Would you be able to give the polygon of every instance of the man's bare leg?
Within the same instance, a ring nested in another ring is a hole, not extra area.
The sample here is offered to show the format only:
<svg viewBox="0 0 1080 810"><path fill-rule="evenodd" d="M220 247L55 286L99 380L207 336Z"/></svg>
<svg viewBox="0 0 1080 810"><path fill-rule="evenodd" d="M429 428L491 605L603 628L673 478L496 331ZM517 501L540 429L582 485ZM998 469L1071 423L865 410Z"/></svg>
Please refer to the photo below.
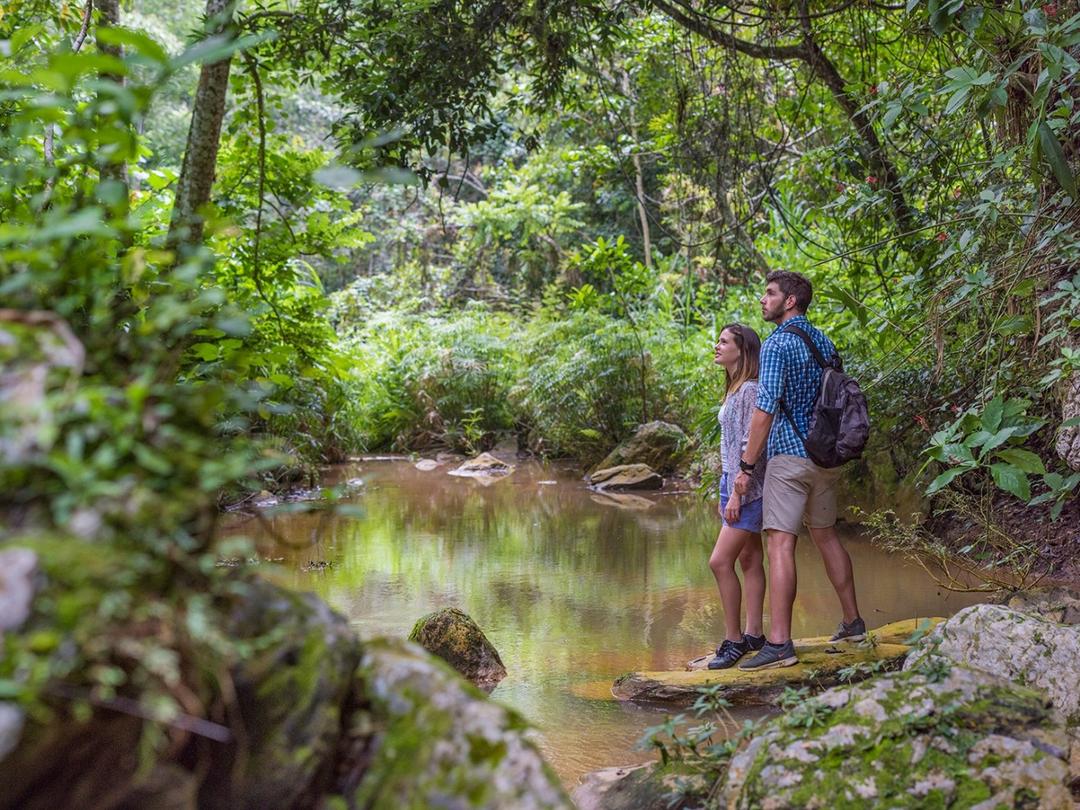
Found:
<svg viewBox="0 0 1080 810"><path fill-rule="evenodd" d="M810 534L822 557L828 578L837 594L842 608L844 622L851 623L859 616L855 590L852 563L848 553L841 543L834 526L825 528L810 528ZM772 559L770 543L770 565Z"/></svg>
<svg viewBox="0 0 1080 810"><path fill-rule="evenodd" d="M791 628L792 610L797 588L797 574L795 560L796 535L771 529L768 533L768 548L769 570L768 582L770 602L770 623L768 639L772 644L783 644L791 639Z"/></svg>

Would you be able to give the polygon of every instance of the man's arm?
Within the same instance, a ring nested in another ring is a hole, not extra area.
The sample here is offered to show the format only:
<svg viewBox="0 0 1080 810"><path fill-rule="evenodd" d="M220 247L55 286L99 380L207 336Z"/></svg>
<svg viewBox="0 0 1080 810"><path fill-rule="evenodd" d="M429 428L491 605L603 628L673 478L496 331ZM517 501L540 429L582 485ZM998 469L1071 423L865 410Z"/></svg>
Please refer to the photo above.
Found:
<svg viewBox="0 0 1080 810"><path fill-rule="evenodd" d="M747 444L741 459L748 464L756 464L762 453L775 415L755 407L751 420ZM734 482L734 490L742 496L750 484L750 475L740 470Z"/></svg>

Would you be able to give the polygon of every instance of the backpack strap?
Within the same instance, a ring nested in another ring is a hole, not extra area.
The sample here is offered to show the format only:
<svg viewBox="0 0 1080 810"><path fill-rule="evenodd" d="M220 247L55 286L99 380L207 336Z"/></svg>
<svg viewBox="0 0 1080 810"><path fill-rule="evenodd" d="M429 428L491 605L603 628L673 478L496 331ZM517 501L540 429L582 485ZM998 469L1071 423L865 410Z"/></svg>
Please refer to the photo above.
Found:
<svg viewBox="0 0 1080 810"><path fill-rule="evenodd" d="M782 327L784 330L796 335L801 338L806 345L817 364L823 370L830 368L842 368L842 360L837 353L836 358L836 363L827 362L822 354L808 334L797 326L791 325Z"/></svg>

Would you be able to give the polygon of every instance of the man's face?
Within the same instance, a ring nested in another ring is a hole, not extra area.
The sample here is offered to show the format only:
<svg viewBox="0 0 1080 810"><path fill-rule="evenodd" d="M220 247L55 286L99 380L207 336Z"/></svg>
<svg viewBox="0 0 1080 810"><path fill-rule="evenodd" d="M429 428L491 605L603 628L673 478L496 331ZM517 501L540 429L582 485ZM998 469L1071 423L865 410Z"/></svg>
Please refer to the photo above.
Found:
<svg viewBox="0 0 1080 810"><path fill-rule="evenodd" d="M787 308L787 300L794 297L790 296L785 297L781 291L777 282L768 282L765 293L760 300L762 308L762 313L763 319L767 322L775 322L780 320L783 316Z"/></svg>

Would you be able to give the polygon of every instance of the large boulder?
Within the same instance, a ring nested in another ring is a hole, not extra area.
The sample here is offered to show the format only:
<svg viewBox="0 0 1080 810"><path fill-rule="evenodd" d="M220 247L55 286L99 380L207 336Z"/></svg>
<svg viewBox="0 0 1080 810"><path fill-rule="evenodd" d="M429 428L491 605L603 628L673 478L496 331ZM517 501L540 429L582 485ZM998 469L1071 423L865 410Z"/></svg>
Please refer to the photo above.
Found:
<svg viewBox="0 0 1080 810"><path fill-rule="evenodd" d="M356 785L344 793L348 806L379 810L415 808L552 810L573 810L569 798L533 743L526 723L516 712L491 701L441 661L426 654L420 647L405 641L376 640L365 644L358 680L357 701L364 709L357 717L367 725L354 724L353 764L357 775L350 775L347 763L338 767L344 782Z"/></svg>
<svg viewBox="0 0 1080 810"><path fill-rule="evenodd" d="M599 469L590 474L587 478L589 485L599 490L613 489L618 490L631 490L638 489L653 490L663 488L663 478L651 468L643 464L628 464L614 467Z"/></svg>
<svg viewBox="0 0 1080 810"><path fill-rule="evenodd" d="M247 808L263 810L292 807L312 788L335 753L342 724L342 713L360 657L360 647L346 619L335 612L313 594L292 592L255 578L242 590L243 596L226 618L225 634L236 641L253 643L255 651L235 666L231 675L235 696L235 708L243 719L242 746L224 746L214 758L200 794L200 808Z"/></svg>
<svg viewBox="0 0 1080 810"><path fill-rule="evenodd" d="M422 617L413 627L409 639L445 661L465 678L482 689L490 691L505 677L507 673L499 654L480 628L467 614L456 608L445 608Z"/></svg>
<svg viewBox="0 0 1080 810"><path fill-rule="evenodd" d="M919 650L910 657L904 668L917 667L924 659L940 657L1042 690L1060 711L1070 726L1080 725L1080 692L1076 674L1080 669L1080 627L1060 624L1037 615L1019 612L1002 605L981 604L965 608L937 627L921 642Z"/></svg>
<svg viewBox="0 0 1080 810"><path fill-rule="evenodd" d="M607 468L633 464L644 464L664 474L672 473L686 458L692 446L691 440L679 426L663 421L653 421L640 426L632 437L621 443L604 458L594 469L598 470Z"/></svg>
<svg viewBox="0 0 1080 810"><path fill-rule="evenodd" d="M0 677L23 686L28 709L0 700L0 810L33 810L60 807L137 807L141 810L264 809L319 807L570 808L569 799L541 757L522 718L492 702L438 659L408 642L358 642L346 621L313 595L296 593L259 579L219 572L163 599L159 580L134 570L127 552L66 537L35 540L37 594L22 625L6 630ZM107 661L112 693L93 686L105 666ZM112 604L132 612L130 622L98 608ZM163 705L162 695L174 696L176 703Z"/></svg>
<svg viewBox="0 0 1080 810"><path fill-rule="evenodd" d="M791 712L767 724L730 762L718 806L730 808L783 808L909 807L986 807L1071 808L1068 780L1071 742L1058 714L1038 691L1012 685L981 671L949 664L883 676L859 685L835 688L795 705Z"/></svg>

